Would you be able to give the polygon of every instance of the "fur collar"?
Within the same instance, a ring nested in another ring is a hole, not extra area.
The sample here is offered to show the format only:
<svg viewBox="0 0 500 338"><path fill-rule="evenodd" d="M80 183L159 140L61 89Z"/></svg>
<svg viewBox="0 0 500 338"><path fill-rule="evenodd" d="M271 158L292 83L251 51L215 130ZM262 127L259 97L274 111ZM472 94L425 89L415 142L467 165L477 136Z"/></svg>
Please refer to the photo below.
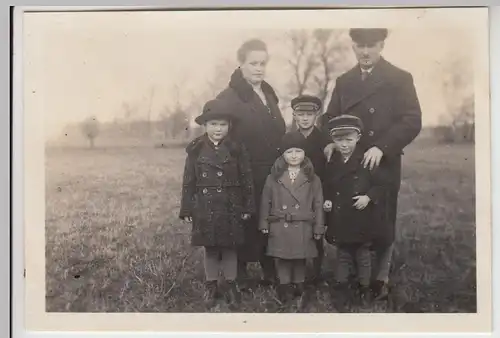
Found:
<svg viewBox="0 0 500 338"><path fill-rule="evenodd" d="M244 79L240 68L237 68L232 75L229 83L229 87L236 91L238 95L243 101L248 102L252 100L255 94L253 89L249 83ZM262 91L266 94L273 98L278 104L279 100L275 92L273 88L264 80L261 85Z"/></svg>
<svg viewBox="0 0 500 338"><path fill-rule="evenodd" d="M271 170L270 174L273 179L277 181L280 179L287 169L289 165L285 161L283 156L280 156L275 162ZM308 157L305 157L303 162L301 166L301 170L305 176L308 181L313 181L315 174L314 169L312 163Z"/></svg>
<svg viewBox="0 0 500 338"><path fill-rule="evenodd" d="M200 151L201 147L205 144L209 144L210 141L206 133L196 138L192 141L186 146L186 152L190 155L196 154ZM241 145L229 138L229 136L222 140L219 146L223 146L227 147L232 156L237 156L241 150Z"/></svg>

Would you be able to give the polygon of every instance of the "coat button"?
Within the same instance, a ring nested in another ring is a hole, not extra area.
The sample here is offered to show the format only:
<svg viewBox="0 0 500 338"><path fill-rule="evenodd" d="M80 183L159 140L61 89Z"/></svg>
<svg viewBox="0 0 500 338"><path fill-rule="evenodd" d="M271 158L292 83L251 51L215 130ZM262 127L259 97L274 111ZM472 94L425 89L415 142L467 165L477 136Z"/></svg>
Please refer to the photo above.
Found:
<svg viewBox="0 0 500 338"><path fill-rule="evenodd" d="M287 228L288 227L288 223L284 223L284 227Z"/></svg>
<svg viewBox="0 0 500 338"><path fill-rule="evenodd" d="M373 136L374 134L374 132L373 131L369 131L368 135L369 133L369 136Z"/></svg>
<svg viewBox="0 0 500 338"><path fill-rule="evenodd" d="M221 177L223 174L220 170L218 173L217 171L217 176Z"/></svg>
<svg viewBox="0 0 500 338"><path fill-rule="evenodd" d="M371 107L370 109L369 107L369 112L373 114L375 112L375 108Z"/></svg>
<svg viewBox="0 0 500 338"><path fill-rule="evenodd" d="M217 192L221 192L222 190L222 188L217 188Z"/></svg>
<svg viewBox="0 0 500 338"><path fill-rule="evenodd" d="M295 209L299 209L300 208L299 204L295 204Z"/></svg>
<svg viewBox="0 0 500 338"><path fill-rule="evenodd" d="M202 192L204 193L202 194L207 194L208 191L207 188L204 188Z"/></svg>
<svg viewBox="0 0 500 338"><path fill-rule="evenodd" d="M339 196L340 194L340 192L337 192L336 195Z"/></svg>
<svg viewBox="0 0 500 338"><path fill-rule="evenodd" d="M204 173L203 171L202 176L206 178L208 175L205 171Z"/></svg>
<svg viewBox="0 0 500 338"><path fill-rule="evenodd" d="M287 205L283 205L282 208L284 210L288 209L287 208Z"/></svg>

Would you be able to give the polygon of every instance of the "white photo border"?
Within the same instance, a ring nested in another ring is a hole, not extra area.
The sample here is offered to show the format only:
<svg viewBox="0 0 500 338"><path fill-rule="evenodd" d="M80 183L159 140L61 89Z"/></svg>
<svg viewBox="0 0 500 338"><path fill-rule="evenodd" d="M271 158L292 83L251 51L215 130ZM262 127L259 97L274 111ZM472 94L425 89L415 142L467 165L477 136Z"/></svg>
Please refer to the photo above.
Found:
<svg viewBox="0 0 500 338"><path fill-rule="evenodd" d="M13 328L14 336L37 337L62 336L61 333L52 335L52 333L30 332L28 335L24 330L22 317L24 317L23 301L24 293L22 289L19 285L24 285L23 276L23 256L24 246L23 221L24 217L23 213L22 192L24 179L23 175L18 175L23 172L23 140L22 130L24 126L22 122L22 93L18 90L14 92L13 103L14 108L12 117L14 119L12 127L13 134L12 155L13 188L12 195L14 217L11 221L12 230L13 258L14 266L12 266L12 285L17 285L13 290L13 302L14 309ZM490 60L500 60L500 24L493 24L500 21L500 8L491 9L490 16L491 23L490 42L497 41L496 48L494 43L490 43ZM496 111L500 111L500 99L495 96L495 92L498 91L500 72L500 67L493 62L490 62L491 85L490 89L491 93L491 123L495 126L498 122L498 114L492 114ZM105 334L110 337L114 336L119 337L127 336L140 337L153 337L158 335L136 332ZM498 153L494 151L498 148L500 138L498 134L492 133L492 136L497 148L493 147L492 163L495 164L499 160ZM177 5L169 3L169 7L181 7L188 6L188 4L195 3L194 6L207 6L206 2L197 1L185 2L177 1ZM18 81L22 81L22 70L18 61L14 63L15 75L13 85L16 86ZM74 332L72 335L82 337L91 337L102 336L102 334L97 332L83 334ZM325 4L333 5L331 1L327 2L322 2L316 1L310 5L324 6ZM498 192L492 192L493 201L493 205L499 205L497 199ZM351 1L350 6L357 5L362 5L361 1ZM495 275L493 281L497 280L498 268L494 265ZM492 182L498 190L498 180L492 178ZM433 2L434 6L444 5L442 0L441 2ZM7 236L2 237L8 242L9 236L9 230L7 227ZM10 256L7 254L2 257L7 259L7 267L9 264L9 260ZM9 204L8 199L6 205L7 217L9 217L8 208ZM179 336L179 333L168 333L169 336ZM264 1L262 4L254 3L253 6L265 6ZM493 293L496 302L500 297L495 293ZM500 239L496 232L493 231L494 238ZM387 334L377 334L369 336L387 336ZM35 9L48 10L48 7L40 8L32 7ZM238 2L232 2L231 7L238 5ZM419 3L418 6L426 6L430 4ZM10 124L8 120L4 125L9 128ZM240 336L255 336L255 334L246 334ZM261 334L262 338L273 334ZM493 246L493 253L496 255L497 250ZM495 209L493 209L494 221L496 217ZM309 336L309 334L301 334L298 336ZM123 0L120 4L125 4L128 2ZM280 6L277 1L274 6ZM7 275L7 284L9 281L9 275ZM161 333L162 336L166 336L166 333ZM448 6L451 1L446 1ZM453 4L460 6L455 1ZM494 318L498 317L493 312ZM70 333L65 333L65 338ZM200 332L195 334L200 337ZM37 5L37 1L31 3ZM376 5L382 5L381 1ZM16 34L19 34L19 30L16 30ZM90 9L87 5L85 9ZM6 148L10 146L8 142ZM10 165L7 161L9 170ZM211 4L216 2L212 0ZM3 135L9 135L8 132ZM8 75L4 77L8 79ZM6 16L8 20L8 13ZM8 301L3 304L9 303Z"/></svg>

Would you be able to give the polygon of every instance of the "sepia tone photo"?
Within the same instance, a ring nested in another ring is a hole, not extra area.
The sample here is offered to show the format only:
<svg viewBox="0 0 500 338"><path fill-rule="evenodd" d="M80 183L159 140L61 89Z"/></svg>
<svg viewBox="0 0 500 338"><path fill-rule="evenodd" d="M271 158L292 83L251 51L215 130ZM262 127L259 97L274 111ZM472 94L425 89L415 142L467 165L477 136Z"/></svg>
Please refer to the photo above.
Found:
<svg viewBox="0 0 500 338"><path fill-rule="evenodd" d="M26 225L27 300L28 315L67 313L215 314L224 315L309 313L319 315L362 314L453 314L488 315L491 303L489 273L489 168L488 99L487 10L471 9L366 9L254 11L145 11L27 12L23 14L23 78L25 130L38 124L42 130L24 135L39 155L25 154L43 195L38 202L42 223ZM28 179L26 194L33 188Z"/></svg>

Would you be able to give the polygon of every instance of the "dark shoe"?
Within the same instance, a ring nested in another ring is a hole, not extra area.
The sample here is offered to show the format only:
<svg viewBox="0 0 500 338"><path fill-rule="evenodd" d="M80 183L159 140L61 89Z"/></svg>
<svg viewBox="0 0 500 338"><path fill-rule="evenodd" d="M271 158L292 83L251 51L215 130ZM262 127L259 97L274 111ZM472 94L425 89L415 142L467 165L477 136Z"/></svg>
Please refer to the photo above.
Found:
<svg viewBox="0 0 500 338"><path fill-rule="evenodd" d="M371 288L374 296L374 300L377 301L382 300L386 300L389 294L389 290L388 283L387 283L383 281L377 280L373 282L372 283Z"/></svg>
<svg viewBox="0 0 500 338"><path fill-rule="evenodd" d="M370 287L368 286L359 285L358 290L358 292L361 303L362 306L366 306L370 304L372 296L372 292Z"/></svg>
<svg viewBox="0 0 500 338"><path fill-rule="evenodd" d="M265 279L263 279L259 281L259 285L263 287L269 287L273 285L274 285L274 281L269 280Z"/></svg>
<svg viewBox="0 0 500 338"><path fill-rule="evenodd" d="M304 294L305 288L305 287L304 283L295 283L294 286L293 293L294 297L300 297Z"/></svg>
<svg viewBox="0 0 500 338"><path fill-rule="evenodd" d="M239 306L241 302L241 295L238 289L235 281L227 281L226 299L228 303L231 310L236 310Z"/></svg>
<svg viewBox="0 0 500 338"><path fill-rule="evenodd" d="M351 295L352 291L348 282L341 283L335 282L332 286L332 302L337 311L342 313L344 312L348 312Z"/></svg>
<svg viewBox="0 0 500 338"><path fill-rule="evenodd" d="M215 306L216 300L216 295L218 291L218 287L216 279L215 281L207 281L205 284L204 302L207 307L210 308L214 306Z"/></svg>
<svg viewBox="0 0 500 338"><path fill-rule="evenodd" d="M276 287L277 297L279 301L283 306L287 304L289 302L291 294L291 285L289 284L280 284Z"/></svg>

